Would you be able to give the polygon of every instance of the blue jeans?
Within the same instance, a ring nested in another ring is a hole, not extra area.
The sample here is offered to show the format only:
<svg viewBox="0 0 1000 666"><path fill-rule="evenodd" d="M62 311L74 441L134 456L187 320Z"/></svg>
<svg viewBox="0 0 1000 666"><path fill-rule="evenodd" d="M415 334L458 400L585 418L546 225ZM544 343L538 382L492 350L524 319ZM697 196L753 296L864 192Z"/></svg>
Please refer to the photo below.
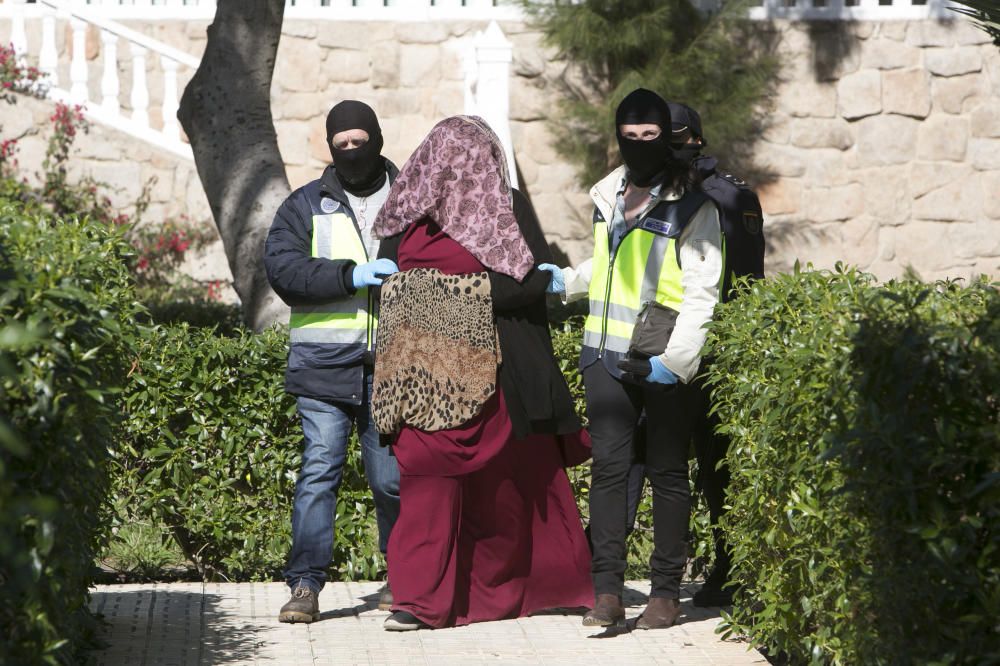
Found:
<svg viewBox="0 0 1000 666"><path fill-rule="evenodd" d="M399 513L399 472L395 458L390 455L388 447L379 446L379 436L370 413L368 400L372 381L368 376L365 399L360 405L327 402L300 396L297 401L305 438L301 467L295 490L292 520L292 546L284 576L291 588L303 583L318 593L327 581L326 571L332 561L337 496L347 455L347 448L352 425L357 425L366 477L375 501L380 551L385 554L390 533Z"/></svg>

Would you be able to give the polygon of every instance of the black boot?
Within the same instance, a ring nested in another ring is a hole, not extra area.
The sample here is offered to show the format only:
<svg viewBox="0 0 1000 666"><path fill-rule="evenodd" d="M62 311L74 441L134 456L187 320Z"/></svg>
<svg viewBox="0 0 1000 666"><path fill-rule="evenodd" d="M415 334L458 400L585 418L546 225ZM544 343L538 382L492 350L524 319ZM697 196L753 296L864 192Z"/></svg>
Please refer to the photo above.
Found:
<svg viewBox="0 0 1000 666"><path fill-rule="evenodd" d="M727 586L729 569L723 566L716 566L702 587L693 597L692 604L698 607L719 607L732 605L734 586Z"/></svg>

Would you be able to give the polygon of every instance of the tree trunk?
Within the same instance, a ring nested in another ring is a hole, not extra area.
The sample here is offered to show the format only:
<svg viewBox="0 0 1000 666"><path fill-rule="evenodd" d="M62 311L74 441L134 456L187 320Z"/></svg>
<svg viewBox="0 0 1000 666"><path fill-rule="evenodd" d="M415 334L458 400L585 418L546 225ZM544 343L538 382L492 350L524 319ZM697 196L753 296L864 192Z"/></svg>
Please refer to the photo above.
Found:
<svg viewBox="0 0 1000 666"><path fill-rule="evenodd" d="M208 29L207 45L199 67L184 91L177 116L190 141L200 179L204 187L233 274L235 290L241 299L245 324L258 331L287 316L287 309L268 285L263 267L263 244L275 211L291 191L278 146L270 105L270 90L282 24L285 0L218 0L215 19Z"/></svg>

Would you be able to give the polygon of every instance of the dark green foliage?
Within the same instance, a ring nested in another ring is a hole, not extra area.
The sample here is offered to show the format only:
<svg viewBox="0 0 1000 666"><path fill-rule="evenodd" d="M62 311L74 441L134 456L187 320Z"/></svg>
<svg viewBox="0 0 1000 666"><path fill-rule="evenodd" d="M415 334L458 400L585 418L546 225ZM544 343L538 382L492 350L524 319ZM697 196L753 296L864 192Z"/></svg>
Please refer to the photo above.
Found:
<svg viewBox="0 0 1000 666"><path fill-rule="evenodd" d="M947 8L967 17L979 28L988 34L992 38L994 45L1000 47L1000 2L996 0L955 0L959 7L951 6Z"/></svg>
<svg viewBox="0 0 1000 666"><path fill-rule="evenodd" d="M214 329L218 335L227 336L238 335L242 325L242 315L239 305L201 298L188 300L173 300L164 298L157 300L150 299L145 302L152 322L159 324L180 324L185 323L193 327Z"/></svg>
<svg viewBox="0 0 1000 666"><path fill-rule="evenodd" d="M294 400L283 391L287 333L276 329L257 335L239 329L229 337L181 325L153 328L143 343L125 395L126 432L115 456L118 472L116 495L121 506L131 507L134 518L169 526L184 550L206 577L219 576L234 580L270 579L280 575L290 544L291 505L302 437ZM378 577L384 564L378 551L374 507L364 476L356 439L353 435L338 503L333 578L370 579ZM584 413L583 385L577 369L583 321L572 320L553 331L554 350L576 400L578 412ZM629 576L646 577L652 544L651 498L647 490L630 547ZM589 465L569 471L583 517L588 513ZM695 529L692 547L702 557L710 553L706 516L698 514L692 524Z"/></svg>
<svg viewBox="0 0 1000 666"><path fill-rule="evenodd" d="M926 284L906 279L879 287L869 275L841 269L836 272L798 272L755 284L742 298L722 307L711 337L717 359L711 374L723 427L734 440L729 455L733 478L727 527L735 547L736 577L743 583L730 625L773 653L785 652L793 663L898 664L1000 663L1000 437L1000 293L983 281L964 288L956 283Z"/></svg>
<svg viewBox="0 0 1000 666"><path fill-rule="evenodd" d="M117 492L138 516L170 527L179 544L206 577L218 576L232 580L270 579L281 573L290 544L291 501L298 468L302 436L293 398L284 392L283 379L287 350L287 331L270 330L258 335L243 329L226 338L209 330L179 326L154 328L145 339L124 399L127 418L124 439L115 457L119 472ZM377 544L373 503L361 473L359 447L353 439L339 496L334 563L341 577L374 579L382 566Z"/></svg>
<svg viewBox="0 0 1000 666"><path fill-rule="evenodd" d="M91 623L86 612L87 590L92 580L94 557L107 535L103 518L109 482L107 459L119 415L117 399L129 365L138 309L124 260L130 248L120 232L97 221L53 218L39 209L26 213L20 202L0 201L0 245L5 277L0 283L0 410L0 581L0 662L22 664L71 662Z"/></svg>
<svg viewBox="0 0 1000 666"><path fill-rule="evenodd" d="M563 94L559 114L552 114L558 151L578 166L582 185L590 186L619 163L614 131L614 111L622 99L633 89L646 86L668 100L689 104L702 115L704 132L710 143L712 153L745 172L751 168L748 150L760 130L779 64L770 47L774 37L763 24L740 20L747 4L734 0L726 1L717 14L701 15L688 0L521 0L548 43L572 63L571 74L557 81Z"/></svg>

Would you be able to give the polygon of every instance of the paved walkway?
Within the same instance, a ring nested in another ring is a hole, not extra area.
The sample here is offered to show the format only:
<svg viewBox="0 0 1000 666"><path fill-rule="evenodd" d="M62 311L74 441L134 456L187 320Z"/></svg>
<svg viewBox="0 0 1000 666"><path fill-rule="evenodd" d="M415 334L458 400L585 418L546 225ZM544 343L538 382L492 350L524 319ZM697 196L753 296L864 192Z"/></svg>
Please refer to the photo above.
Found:
<svg viewBox="0 0 1000 666"><path fill-rule="evenodd" d="M99 666L198 666L210 664L327 665L376 665L469 666L474 664L607 665L622 663L737 666L768 663L755 651L748 651L745 643L720 640L714 631L718 623L718 610L693 608L689 596L698 586L684 589L682 623L666 631L629 631L644 606L649 582L629 583L625 600L631 622L611 632L581 626L580 616L554 614L433 631L424 630L402 634L383 631L382 622L389 613L376 610L378 583L340 583L328 585L320 596L322 617L317 623L289 625L275 621L279 608L289 597L283 583L232 584L194 583L98 586L92 593L91 608L104 616L106 649L91 654Z"/></svg>

